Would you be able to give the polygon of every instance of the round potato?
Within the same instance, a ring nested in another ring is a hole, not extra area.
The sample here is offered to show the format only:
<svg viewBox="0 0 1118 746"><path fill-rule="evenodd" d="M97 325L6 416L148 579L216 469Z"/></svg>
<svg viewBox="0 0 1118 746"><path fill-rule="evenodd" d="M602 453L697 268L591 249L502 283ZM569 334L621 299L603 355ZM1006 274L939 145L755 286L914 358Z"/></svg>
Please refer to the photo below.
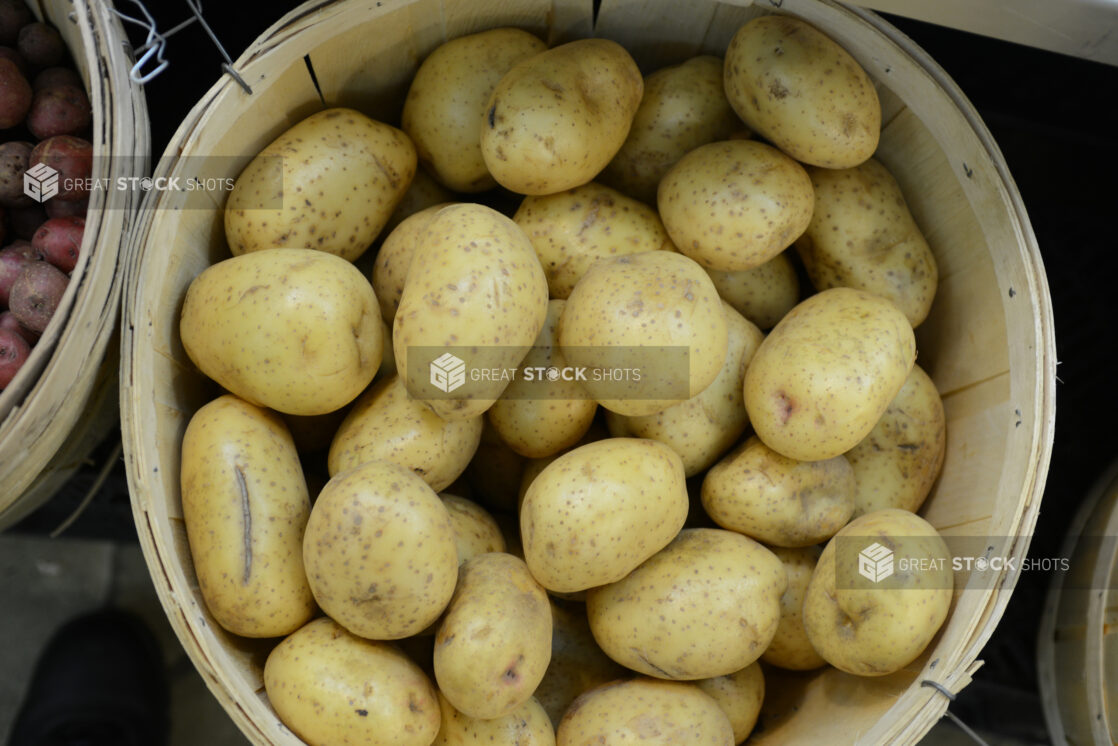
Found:
<svg viewBox="0 0 1118 746"><path fill-rule="evenodd" d="M598 405L574 379L557 340L558 322L566 301L556 299L549 301L547 319L532 349L522 362L515 380L506 388L501 398L485 413L492 427L512 450L528 458L544 458L571 447L583 437L594 420ZM570 372L572 381L563 377Z"/></svg>
<svg viewBox="0 0 1118 746"><path fill-rule="evenodd" d="M724 78L725 92L732 107L748 126L799 162L838 170L855 166L869 158L877 148L881 126L881 107L872 81L850 54L830 38L802 20L786 15L763 15L743 25L732 38L725 55Z"/></svg>
<svg viewBox="0 0 1118 746"><path fill-rule="evenodd" d="M809 173L815 193L815 207L811 223L794 245L815 288L852 287L886 297L902 310L914 328L922 323L930 311L938 283L938 271L934 255L907 207L897 182L879 161L871 159L858 166L840 170L810 168Z"/></svg>
<svg viewBox="0 0 1118 746"><path fill-rule="evenodd" d="M526 492L519 516L526 561L534 577L547 589L562 592L574 592L619 580L670 542L683 525L689 506L681 458L670 448L652 440L613 438L581 446L557 458L534 479Z"/></svg>
<svg viewBox="0 0 1118 746"><path fill-rule="evenodd" d="M307 485L292 437L279 415L226 394L200 408L191 418L183 437L181 468L182 511L201 594L211 614L223 628L240 636L268 638L293 633L314 616L316 605L304 571L301 552L303 536L311 508Z"/></svg>
<svg viewBox="0 0 1118 746"><path fill-rule="evenodd" d="M414 143L420 160L442 185L459 192L479 192L494 188L497 184L487 169L480 145L489 99L500 80L518 63L542 52L547 48L544 42L527 32L513 28L498 28L452 39L439 46L422 63L414 76L403 106L401 126Z"/></svg>
<svg viewBox="0 0 1118 746"><path fill-rule="evenodd" d="M251 403L296 415L315 415L334 411L354 400L371 382L381 362L383 329L375 295L367 279L349 262L327 253L305 249L267 249L224 260L205 269L188 287L180 319L180 337L188 356L201 371L229 391Z"/></svg>
<svg viewBox="0 0 1118 746"><path fill-rule="evenodd" d="M950 552L935 528L917 515L898 509L888 509L865 514L844 527L825 547L807 588L803 608L804 626L813 647L827 662L848 673L864 676L884 676L904 668L922 653L947 617L953 594L953 572ZM892 554L894 571L884 578L888 585L878 585L859 576L866 550L876 547ZM897 554L921 560L918 567L906 569L894 561Z"/></svg>
<svg viewBox="0 0 1118 746"><path fill-rule="evenodd" d="M702 482L701 499L705 511L718 525L775 546L802 547L826 541L847 523L854 510L855 476L850 464L842 455L824 460L806 462L788 458L769 448L754 435L711 469Z"/></svg>
<svg viewBox="0 0 1118 746"><path fill-rule="evenodd" d="M728 333L727 355L718 377L696 397L652 415L628 418L608 411L605 418L612 436L619 437L637 437L660 441L673 448L683 459L686 477L692 477L707 469L741 437L748 425L748 416L745 410L742 391L745 371L763 337L761 331L728 305L724 304Z"/></svg>
<svg viewBox="0 0 1118 746"><path fill-rule="evenodd" d="M782 252L766 262L752 269L735 272L726 272L710 269L706 270L720 296L743 316L763 330L771 329L798 303L800 290L796 271L786 253Z"/></svg>
<svg viewBox="0 0 1118 746"><path fill-rule="evenodd" d="M303 541L303 559L310 585L322 610L354 634L370 639L393 640L419 633L438 619L454 592L458 568L455 534L447 510L440 499L420 477L405 467L385 461L371 461L331 478L314 504Z"/></svg>
<svg viewBox="0 0 1118 746"><path fill-rule="evenodd" d="M745 405L755 432L766 445L785 456L801 461L824 460L845 453L868 435L903 384L915 361L915 338L904 314L887 299L854 289L836 288L820 292L797 305L769 334L758 349L746 373L744 388Z"/></svg>
<svg viewBox="0 0 1118 746"><path fill-rule="evenodd" d="M556 736L557 746L582 746L586 744L605 744L653 746L732 746L734 742L733 728L729 720L715 700L692 683L638 678L604 685L581 695L571 706L560 722Z"/></svg>
<svg viewBox="0 0 1118 746"><path fill-rule="evenodd" d="M225 208L225 236L233 255L280 247L316 249L353 261L365 252L382 229L415 175L417 160L414 146L402 131L350 109L331 108L304 119L266 146L236 179Z"/></svg>
<svg viewBox="0 0 1118 746"><path fill-rule="evenodd" d="M667 232L680 251L706 268L724 271L743 271L762 265L786 249L809 225L814 205L811 182L803 167L778 150L766 144L749 140L728 140L708 144L690 151L673 166L659 183L657 204Z"/></svg>
<svg viewBox="0 0 1118 746"><path fill-rule="evenodd" d="M816 546L798 548L770 547L771 551L782 561L788 580L788 586L780 598L781 615L777 630L770 645L762 655L761 660L773 666L790 670L811 670L822 666L827 663L813 648L803 624L803 603L807 587L816 566L821 550Z"/></svg>
<svg viewBox="0 0 1118 746"><path fill-rule="evenodd" d="M379 303L382 317L389 325L393 322L403 291L414 254L419 245L419 241L434 216L450 203L438 203L418 211L404 219L386 236L376 255L371 275L372 285Z"/></svg>
<svg viewBox="0 0 1118 746"><path fill-rule="evenodd" d="M629 669L658 678L688 680L709 678L734 673L756 661L771 642L780 618L779 600L788 583L782 564L769 550L747 536L719 529L683 529L672 542L619 581L588 590L586 601L587 615L595 639L606 654Z"/></svg>
<svg viewBox="0 0 1118 746"><path fill-rule="evenodd" d="M522 560L505 553L485 553L472 558L461 567L457 587L435 635L434 670L439 689L456 710L472 718L491 719L509 716L529 699L544 676L551 657L552 619L547 593L533 578Z"/></svg>
<svg viewBox="0 0 1118 746"><path fill-rule="evenodd" d="M854 494L855 516L888 508L899 508L915 512L920 508L935 482L943 463L946 444L945 414L942 401L934 383L923 369L915 364L903 386L868 436L845 455L853 468L856 486Z"/></svg>
<svg viewBox="0 0 1118 746"><path fill-rule="evenodd" d="M439 699L442 720L440 730L432 746L492 746L503 744L514 746L554 746L555 740L554 728L543 708L535 698L530 698L506 716L494 719L479 719L470 717L457 711L440 692Z"/></svg>
<svg viewBox="0 0 1118 746"><path fill-rule="evenodd" d="M736 744L741 744L747 739L756 724L764 697L765 687L763 673L758 663L753 663L739 671L728 675L697 681L697 686L715 700L729 719L733 728L734 740Z"/></svg>
<svg viewBox="0 0 1118 746"><path fill-rule="evenodd" d="M723 85L723 61L716 56L703 55L657 71L645 77L643 96L634 117L627 139L601 175L601 180L628 195L649 204L655 204L658 184L666 172L685 154L704 144L730 138L742 125L725 96Z"/></svg>
<svg viewBox="0 0 1118 746"><path fill-rule="evenodd" d="M469 365L486 370L515 370L546 323L548 297L546 280L532 245L517 225L500 213L479 204L456 204L444 208L434 216L423 234L408 274L393 327L393 344L398 370L411 396L424 402L444 420L468 419L483 413L498 399L511 379L499 376L466 380L464 369L466 362L454 352L471 358ZM442 387L431 382L437 368L446 376ZM458 371L462 380L451 378Z"/></svg>
<svg viewBox="0 0 1118 746"><path fill-rule="evenodd" d="M264 686L270 703L283 723L310 746L429 746L440 728L440 708L435 689L424 673L393 645L359 639L328 618L320 618L306 625L283 641L269 653L264 669Z"/></svg>
<svg viewBox="0 0 1118 746"><path fill-rule="evenodd" d="M559 324L559 342L568 363L589 369L583 387L605 408L626 416L651 415L698 395L717 378L726 359L728 337L724 307L710 279L698 264L683 255L667 251L651 251L600 262L586 273L569 296Z"/></svg>
<svg viewBox="0 0 1118 746"><path fill-rule="evenodd" d="M506 543L498 525L492 516L479 505L467 499L452 495L442 494L440 496L448 512L455 535L459 566L475 556L490 552L506 552Z"/></svg>
<svg viewBox="0 0 1118 746"><path fill-rule="evenodd" d="M398 464L415 472L435 491L442 491L464 472L479 445L483 424L481 416L447 422L422 404L410 398L399 376L391 376L374 385L357 399L335 433L328 456L328 467L331 477L368 461L383 460Z"/></svg>
<svg viewBox="0 0 1118 746"><path fill-rule="evenodd" d="M618 256L656 250L675 250L655 210L608 187L594 182L566 191L544 196L527 196L512 219L523 229L535 248L547 277L550 294L554 298L565 299L588 269L596 262Z"/></svg>
<svg viewBox="0 0 1118 746"><path fill-rule="evenodd" d="M501 79L488 102L480 143L486 166L499 184L517 193L529 195L551 194L588 183L606 166L624 143L643 92L643 81L638 67L623 46L606 39L581 39L557 46L519 63Z"/></svg>

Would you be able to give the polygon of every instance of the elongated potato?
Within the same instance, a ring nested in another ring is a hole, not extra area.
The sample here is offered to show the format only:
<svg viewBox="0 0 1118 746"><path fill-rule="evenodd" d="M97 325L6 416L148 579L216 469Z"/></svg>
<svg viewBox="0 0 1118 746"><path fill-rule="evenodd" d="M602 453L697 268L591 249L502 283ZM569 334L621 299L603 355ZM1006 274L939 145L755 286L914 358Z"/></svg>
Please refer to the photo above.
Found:
<svg viewBox="0 0 1118 746"><path fill-rule="evenodd" d="M745 405L756 433L767 446L787 457L802 461L823 460L845 453L868 435L903 384L916 359L915 338L906 318L894 304L884 298L850 288L835 288L820 292L796 306L764 339L746 372L744 389Z"/></svg>
<svg viewBox="0 0 1118 746"><path fill-rule="evenodd" d="M658 183L672 165L688 152L704 144L729 138L743 126L725 96L723 84L723 61L717 57L702 54L680 64L658 70L645 78L643 95L627 139L601 175L601 180L626 194L649 204L655 204Z"/></svg>
<svg viewBox="0 0 1118 746"><path fill-rule="evenodd" d="M802 20L786 15L763 15L745 24L734 35L725 53L725 92L732 107L748 126L799 162L834 169L853 167L869 158L877 148L881 125L881 107L872 81L853 57L832 39Z"/></svg>
<svg viewBox="0 0 1118 746"><path fill-rule="evenodd" d="M484 191L497 186L482 157L480 140L486 117L486 108L493 90L508 71L518 63L542 52L547 48L543 42L528 32L513 28L498 28L449 40L434 50L422 63L414 76L403 106L401 126L414 142L420 159L442 184L455 191L470 193Z"/></svg>
<svg viewBox="0 0 1118 746"><path fill-rule="evenodd" d="M485 553L472 558L461 567L457 587L436 632L434 670L439 689L456 710L472 718L490 719L508 716L529 699L543 677L551 657L552 617L546 591L533 579L522 559L503 553Z"/></svg>
<svg viewBox="0 0 1118 746"><path fill-rule="evenodd" d="M626 139L643 91L643 80L635 63L623 46L606 39L582 39L557 46L519 63L503 77L490 97L486 113L487 125L481 133L481 148L486 165L499 184L513 191L529 195L550 194L588 183L608 164Z"/></svg>
<svg viewBox="0 0 1118 746"><path fill-rule="evenodd" d="M557 339L558 322L566 301L556 299L549 302L547 319L532 349L522 362L516 380L509 384L500 398L486 413L489 422L505 443L517 453L528 458L544 458L571 447L583 437L593 422L598 406L576 380L564 380L562 376L570 370Z"/></svg>
<svg viewBox="0 0 1118 746"><path fill-rule="evenodd" d="M371 277L372 283L381 311L382 319L389 324L393 322L419 240L436 213L451 203L442 202L426 207L403 219L384 239L374 261Z"/></svg>
<svg viewBox="0 0 1118 746"><path fill-rule="evenodd" d="M289 634L310 620L317 610L304 570L301 551L303 536L311 508L307 486L292 437L280 416L227 394L202 407L192 417L183 438L181 477L183 516L200 589L207 608L221 626L237 635L266 638Z"/></svg>
<svg viewBox="0 0 1118 746"><path fill-rule="evenodd" d="M689 506L681 458L668 447L655 441L625 438L613 438L581 446L557 458L533 480L525 495L519 516L526 561L534 577L548 590L563 592L574 592L619 580L667 544L683 525Z"/></svg>
<svg viewBox="0 0 1118 746"><path fill-rule="evenodd" d="M724 676L696 681L697 686L717 702L732 724L735 743L740 744L746 740L756 724L764 698L765 686L763 673L759 664L755 662L737 672Z"/></svg>
<svg viewBox="0 0 1118 746"><path fill-rule="evenodd" d="M727 272L711 269L706 270L720 296L743 316L763 330L771 330L799 301L799 281L796 271L786 253L782 252L763 264L748 270Z"/></svg>
<svg viewBox="0 0 1118 746"><path fill-rule="evenodd" d="M380 459L407 467L418 475L435 491L442 491L463 473L477 449L481 435L483 422L481 416L447 422L421 403L411 399L398 376L392 376L374 385L357 399L335 433L328 456L328 467L331 477L368 461Z"/></svg>
<svg viewBox="0 0 1118 746"><path fill-rule="evenodd" d="M781 615L777 630L770 644L760 658L764 662L777 667L792 670L810 670L824 666L826 662L813 647L805 629L803 621L803 603L807 588L821 553L819 546L797 548L770 547L771 551L782 561L788 580L788 585L780 600Z"/></svg>
<svg viewBox="0 0 1118 746"><path fill-rule="evenodd" d="M897 182L879 161L871 159L854 168L838 170L811 168L809 172L815 194L815 209L811 223L795 245L815 288L852 287L885 296L901 309L914 327L922 323L930 311L938 283L938 269L933 253L908 209Z"/></svg>
<svg viewBox="0 0 1118 746"><path fill-rule="evenodd" d="M328 618L320 618L308 624L281 642L269 655L264 668L264 684L269 702L285 725L311 746L336 746L344 744L360 744L370 746L429 746L440 727L440 708L435 689L425 674L394 646L358 638Z"/></svg>
<svg viewBox="0 0 1118 746"><path fill-rule="evenodd" d="M607 186L592 182L585 185L550 195L525 197L513 219L525 232L536 250L548 280L549 290L553 298L566 299L588 269L598 261L623 255L655 250L675 250L655 210Z"/></svg>
<svg viewBox="0 0 1118 746"><path fill-rule="evenodd" d="M431 746L496 746L502 744L513 746L554 746L555 741L554 728L547 714L535 698L530 698L509 714L495 719L480 719L470 717L458 711L440 693L439 698L442 721L438 735Z"/></svg>
<svg viewBox="0 0 1118 746"><path fill-rule="evenodd" d="M275 247L317 249L353 261L370 246L407 190L417 167L415 147L403 132L351 109L331 108L304 119L263 149L236 179L225 208L225 236L234 255Z"/></svg>
<svg viewBox="0 0 1118 746"><path fill-rule="evenodd" d="M393 326L393 344L398 370L410 394L425 403L444 420L467 419L483 413L498 399L511 378L466 379L464 374L460 384L450 387L452 371L441 388L431 383L431 365L463 368L467 362L447 351L448 347L473 358L469 364L483 369L514 370L527 353L546 321L548 296L545 277L532 245L517 224L490 208L476 204L455 204L441 209L428 225L409 271ZM418 357L412 364L411 350L415 349ZM455 358L448 365L446 354Z"/></svg>

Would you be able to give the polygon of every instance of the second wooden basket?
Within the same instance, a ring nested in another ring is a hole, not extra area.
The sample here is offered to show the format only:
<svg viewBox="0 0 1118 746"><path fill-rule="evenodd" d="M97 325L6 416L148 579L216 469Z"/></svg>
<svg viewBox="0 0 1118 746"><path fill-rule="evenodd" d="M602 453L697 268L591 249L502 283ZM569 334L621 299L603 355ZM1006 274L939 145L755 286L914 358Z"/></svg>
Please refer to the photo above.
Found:
<svg viewBox="0 0 1118 746"><path fill-rule="evenodd" d="M340 0L307 4L275 24L234 64L252 92L226 78L212 89L183 122L155 172L159 176L189 176L199 169L197 156L208 156L213 175L235 177L256 152L287 128L325 105L354 107L384 121L397 121L401 100L420 61L445 39L507 24L531 30L552 43L595 34L621 42L648 71L702 52L722 54L734 30L760 12L797 15L825 31L853 54L878 84L885 115L879 157L896 175L936 255L942 279L932 314L917 332L920 361L944 395L949 435L944 471L922 514L950 540L962 536L1010 536L1009 556L1023 558L1037 516L1053 436L1055 359L1050 300L1037 246L1018 192L994 140L964 96L934 61L891 26L870 12L826 0L785 0L769 4L702 0L684 5L668 0L604 0L595 18L590 0ZM150 194L129 267L122 359L122 424L137 528L153 578L171 622L211 689L247 736L256 744L296 744L300 741L278 721L262 690L262 663L271 643L251 642L227 634L212 621L199 593L181 517L178 462L183 431L192 413L215 392L191 364L178 339L178 319L186 287L207 265L229 255L223 238L221 203L190 204L183 195ZM831 669L798 678L785 712L769 712L755 741L765 744L838 743L914 743L941 717L949 703L943 692L957 692L968 684L1017 579L1007 568L990 582L959 573L952 615L925 655L904 671L878 679L859 679Z"/></svg>

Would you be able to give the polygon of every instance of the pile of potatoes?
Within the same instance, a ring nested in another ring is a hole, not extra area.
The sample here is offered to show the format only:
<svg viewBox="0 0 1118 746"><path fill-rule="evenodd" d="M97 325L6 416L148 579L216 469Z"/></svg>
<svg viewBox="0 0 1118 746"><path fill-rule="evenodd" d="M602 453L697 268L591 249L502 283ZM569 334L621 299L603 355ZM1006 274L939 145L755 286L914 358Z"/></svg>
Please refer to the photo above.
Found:
<svg viewBox="0 0 1118 746"><path fill-rule="evenodd" d="M54 315L78 261L84 230L89 191L84 180L90 177L93 147L87 139L93 116L83 82L73 66L61 34L52 26L35 20L24 0L0 0L0 248L0 391L7 387L21 368ZM59 193L41 202L25 194L24 174L41 163L57 170Z"/></svg>
<svg viewBox="0 0 1118 746"><path fill-rule="evenodd" d="M350 109L327 109L300 122L265 148L239 175L224 211L230 256L204 270L187 289L179 331L190 360L227 391L192 415L182 444L182 508L201 593L216 622L234 635L279 639L264 667L265 691L280 720L309 744L733 744L745 741L759 719L767 667L804 671L829 665L859 676L886 676L917 659L950 611L952 575L895 574L898 591L837 586L847 555L836 552L834 536L867 537L891 547L898 537L918 537L932 557L948 555L936 530L916 514L943 465L946 420L936 385L918 365L913 330L928 314L937 285L935 261L888 169L874 159L882 118L874 85L850 55L821 32L791 17L768 14L743 25L721 59L704 55L643 76L626 50L607 39L587 39L549 48L527 32L504 27L453 40L433 51L415 74L397 128ZM621 349L683 349L685 366L650 367L630 384L554 380L554 396L527 396L523 378L481 380L464 395L428 397L427 362L408 357L449 347L485 352L487 363L514 370L584 366ZM653 387L658 375L678 377L675 394Z"/></svg>

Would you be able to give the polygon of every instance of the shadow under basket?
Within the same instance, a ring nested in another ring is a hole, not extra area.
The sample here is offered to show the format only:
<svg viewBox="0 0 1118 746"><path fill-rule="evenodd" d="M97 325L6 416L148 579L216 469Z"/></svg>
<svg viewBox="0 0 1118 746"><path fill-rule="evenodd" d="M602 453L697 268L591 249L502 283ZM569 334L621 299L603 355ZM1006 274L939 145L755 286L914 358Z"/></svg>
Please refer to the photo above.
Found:
<svg viewBox="0 0 1118 746"><path fill-rule="evenodd" d="M878 156L897 178L936 255L942 278L931 316L917 331L919 359L943 395L949 427L944 471L921 513L952 543L960 536L1010 537L1008 556L1024 558L1038 512L1053 437L1055 356L1050 300L1041 261L1027 215L999 149L972 107L944 72L906 37L870 12L822 0L788 0L770 4L604 0L595 19L590 0L397 1L343 0L304 5L272 26L234 65L252 92L226 77L212 89L183 122L156 170L159 176L235 177L256 153L291 125L326 106L350 106L383 121L396 122L411 77L422 59L446 39L499 26L524 27L552 44L593 35L614 39L630 50L646 72L700 53L722 54L735 30L756 14L775 12L802 17L851 51L877 84L885 116ZM301 741L280 723L263 693L262 662L271 644L241 640L216 626L199 593L181 515L179 465L182 434L192 413L218 393L187 359L178 336L179 313L188 284L207 266L226 257L220 199L153 191L134 237L127 279L122 366L122 427L137 528L155 584L171 623L209 686L245 734L256 744L297 744ZM965 688L978 665L977 656L1001 617L1018 577L1009 567L978 579L960 571L950 617L922 657L903 671L879 679L860 679L832 669L774 680L755 742L766 744L839 743L914 743L945 713L949 693Z"/></svg>
<svg viewBox="0 0 1118 746"><path fill-rule="evenodd" d="M138 198L129 190L91 189L79 260L55 315L18 374L0 394L0 530L7 528L49 499L82 465L95 446L116 426L118 415L116 394L119 357L115 334L123 286L125 237L134 223ZM57 27L87 88L92 109L93 178L98 183L116 183L117 177L137 177L146 173L150 156L149 122L142 90L128 79L131 62L127 38L109 3L86 0L37 0L29 3L35 16Z"/></svg>

